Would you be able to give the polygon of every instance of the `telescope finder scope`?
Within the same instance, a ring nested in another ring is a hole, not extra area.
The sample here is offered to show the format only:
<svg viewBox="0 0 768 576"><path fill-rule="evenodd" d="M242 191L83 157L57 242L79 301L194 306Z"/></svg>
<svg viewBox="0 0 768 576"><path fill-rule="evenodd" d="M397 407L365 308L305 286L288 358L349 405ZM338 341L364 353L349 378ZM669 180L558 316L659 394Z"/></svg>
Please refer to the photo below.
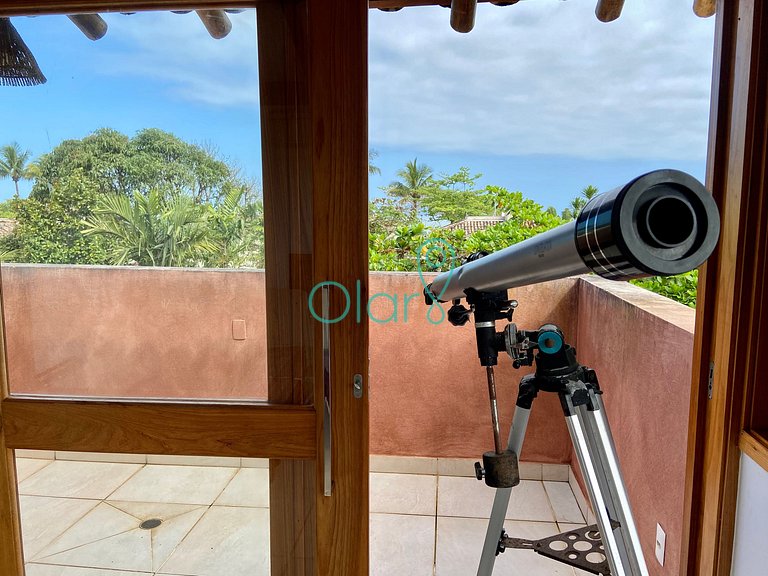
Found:
<svg viewBox="0 0 768 576"><path fill-rule="evenodd" d="M614 280L627 280L651 276L667 276L687 272L700 266L712 253L719 237L720 219L714 199L699 181L684 172L666 169L650 172L633 180L627 184L592 198L581 211L575 220L437 276L425 291L428 300L445 302L465 297L467 289L478 291L498 291L589 272Z"/></svg>

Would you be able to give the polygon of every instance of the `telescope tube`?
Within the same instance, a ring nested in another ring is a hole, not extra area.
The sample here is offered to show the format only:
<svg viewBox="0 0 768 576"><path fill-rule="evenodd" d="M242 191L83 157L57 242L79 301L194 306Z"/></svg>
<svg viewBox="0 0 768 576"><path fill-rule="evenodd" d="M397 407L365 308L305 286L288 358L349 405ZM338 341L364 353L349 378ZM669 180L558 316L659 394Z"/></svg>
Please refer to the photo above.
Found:
<svg viewBox="0 0 768 576"><path fill-rule="evenodd" d="M647 173L622 186L592 198L573 221L439 275L425 290L428 299L443 302L464 297L467 289L486 292L504 290L590 272L612 280L627 280L651 276L667 276L687 272L700 266L712 253L719 237L720 217L713 198L700 182L684 172L666 169Z"/></svg>

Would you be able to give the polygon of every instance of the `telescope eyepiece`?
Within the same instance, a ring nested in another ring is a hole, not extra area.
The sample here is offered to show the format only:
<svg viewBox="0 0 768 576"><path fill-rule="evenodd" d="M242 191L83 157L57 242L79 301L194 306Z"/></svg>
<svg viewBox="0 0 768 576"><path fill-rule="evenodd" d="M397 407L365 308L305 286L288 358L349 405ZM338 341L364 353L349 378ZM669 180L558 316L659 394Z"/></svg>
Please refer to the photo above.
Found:
<svg viewBox="0 0 768 576"><path fill-rule="evenodd" d="M694 237L697 229L696 219L693 208L690 203L682 196L673 196L659 197L649 202L641 208L641 216L638 220L638 229L641 236L650 244L658 248L675 248L681 246Z"/></svg>

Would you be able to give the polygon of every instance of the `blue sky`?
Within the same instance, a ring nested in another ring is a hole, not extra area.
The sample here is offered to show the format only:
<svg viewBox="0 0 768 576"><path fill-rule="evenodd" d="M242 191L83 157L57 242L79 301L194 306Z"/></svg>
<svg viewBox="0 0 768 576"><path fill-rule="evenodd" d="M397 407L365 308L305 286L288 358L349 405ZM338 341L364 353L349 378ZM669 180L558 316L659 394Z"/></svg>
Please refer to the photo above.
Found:
<svg viewBox="0 0 768 576"><path fill-rule="evenodd" d="M588 183L606 190L648 170L661 167L681 168L703 179L705 162L714 21L696 18L688 2L661 0L628 3L621 20L606 25L594 19L594 2L542 0L503 7L480 5L474 32L459 35L449 28L449 11L438 7L406 9L395 13L370 12L370 144L383 175L370 178L370 194L376 197L405 162L416 157L439 173L455 172L461 165L484 174L481 182L520 190L541 203L561 208ZM33 88L3 88L0 112L0 145L15 140L38 156L67 138L80 138L105 125L130 134L144 127L159 127L194 142L212 145L257 181L261 176L255 17L252 11L233 16L233 34L220 42L210 38L196 16L165 13L105 16L111 30L98 42L89 41L64 17L17 18L13 21L49 79L45 86ZM0 180L0 199L12 195L12 182Z"/></svg>

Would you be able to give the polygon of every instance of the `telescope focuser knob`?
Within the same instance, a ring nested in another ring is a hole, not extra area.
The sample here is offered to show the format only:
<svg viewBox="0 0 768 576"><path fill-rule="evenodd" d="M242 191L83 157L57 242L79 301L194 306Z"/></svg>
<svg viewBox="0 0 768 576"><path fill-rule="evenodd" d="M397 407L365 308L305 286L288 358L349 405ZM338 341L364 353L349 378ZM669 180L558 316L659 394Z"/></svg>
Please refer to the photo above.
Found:
<svg viewBox="0 0 768 576"><path fill-rule="evenodd" d="M461 305L459 300L454 300L454 303L448 311L448 320L451 325L458 326L464 326L470 319L471 310Z"/></svg>
<svg viewBox="0 0 768 576"><path fill-rule="evenodd" d="M484 476L485 476L485 472L480 463L481 462L476 462L474 463L475 475L478 481L479 480L483 480Z"/></svg>

